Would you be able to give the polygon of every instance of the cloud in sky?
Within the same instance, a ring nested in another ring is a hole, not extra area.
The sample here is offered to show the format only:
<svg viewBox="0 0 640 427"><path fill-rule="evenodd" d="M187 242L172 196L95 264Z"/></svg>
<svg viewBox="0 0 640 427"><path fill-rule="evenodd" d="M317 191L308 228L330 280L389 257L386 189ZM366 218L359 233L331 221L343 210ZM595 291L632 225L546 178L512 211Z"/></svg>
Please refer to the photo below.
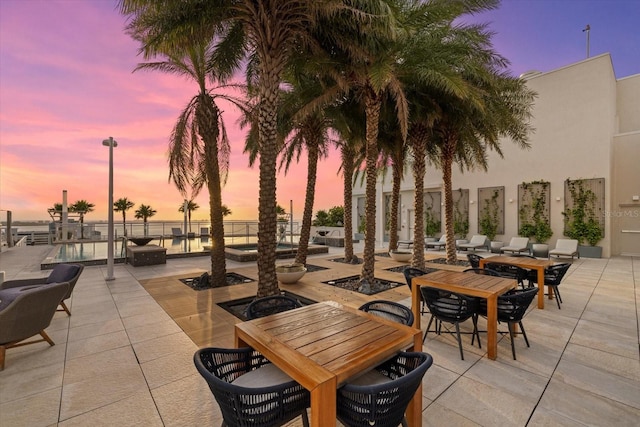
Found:
<svg viewBox="0 0 640 427"><path fill-rule="evenodd" d="M182 78L151 71L131 72L142 58L137 55L138 45L124 33L125 19L117 13L115 1L1 0L0 6L0 209L12 210L14 220L47 219L46 209L62 200L62 190L67 190L70 203L83 198L97 206L88 221L107 218L108 149L101 144L103 139L113 135L119 145L114 151L114 198L126 197L138 204L149 204L159 212L154 219L180 220L178 210L182 197L168 179L167 146L170 133L178 115L197 90L195 85ZM496 49L511 61L511 72L516 75L531 69L546 71L585 59L584 24L591 23L591 55L611 52L617 77L640 72L638 21L640 3L634 0L590 1L504 1L500 9L471 18L480 22L490 22ZM231 219L256 219L258 204L258 168L247 168L248 158L242 153L245 132L237 127L238 110L225 105L224 116L232 143L231 168L227 185L223 190L223 201L233 212ZM342 204L342 178L338 174L339 156L335 152L320 164L315 211ZM306 180L306 159L303 155L302 163L278 178L278 202L287 208L293 199L296 218L302 213ZM194 219L207 219L208 197L205 190L196 200L202 208L194 214Z"/></svg>

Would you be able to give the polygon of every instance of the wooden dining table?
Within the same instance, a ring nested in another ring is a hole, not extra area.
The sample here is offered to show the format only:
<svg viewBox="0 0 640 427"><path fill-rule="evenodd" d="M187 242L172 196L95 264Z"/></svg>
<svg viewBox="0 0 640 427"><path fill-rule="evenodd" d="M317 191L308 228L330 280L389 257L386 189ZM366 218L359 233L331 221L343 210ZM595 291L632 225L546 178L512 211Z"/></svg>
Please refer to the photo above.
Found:
<svg viewBox="0 0 640 427"><path fill-rule="evenodd" d="M510 290L517 287L517 280L478 274L467 272L463 272L443 270L438 270L425 275L414 277L412 281L412 309L415 318L414 327L419 329L421 325L421 296L420 287L425 286L476 297L485 298L487 302L487 351L489 359L495 360L497 356L497 297Z"/></svg>
<svg viewBox="0 0 640 427"><path fill-rule="evenodd" d="M523 268L536 270L537 274L538 294L538 308L543 310L545 305L544 296L544 272L546 268L554 265L554 261L551 260L537 259L525 257L499 256L494 256L492 257L480 259L479 265L482 269L486 263L497 263L517 266ZM548 293L550 299L554 296L551 290Z"/></svg>
<svg viewBox="0 0 640 427"><path fill-rule="evenodd" d="M252 347L307 389L311 395L311 406L310 421L312 426L323 427L336 424L336 407L337 389L350 379L356 378L401 351L411 348L415 351L422 351L421 331L332 301L327 301L237 324L235 328L235 343L237 347ZM419 387L406 412L409 425L417 427L421 425L422 409L422 387Z"/></svg>

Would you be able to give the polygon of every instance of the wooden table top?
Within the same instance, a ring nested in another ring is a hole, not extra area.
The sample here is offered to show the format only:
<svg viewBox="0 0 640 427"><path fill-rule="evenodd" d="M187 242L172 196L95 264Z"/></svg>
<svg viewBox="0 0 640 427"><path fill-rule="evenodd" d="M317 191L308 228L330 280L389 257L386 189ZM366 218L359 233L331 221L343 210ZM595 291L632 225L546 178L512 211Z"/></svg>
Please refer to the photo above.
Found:
<svg viewBox="0 0 640 427"><path fill-rule="evenodd" d="M527 257L498 256L497 256L486 258L482 261L485 263L495 263L515 265L519 267L526 268L534 269L541 268L545 268L555 264L554 260L540 259L535 259Z"/></svg>
<svg viewBox="0 0 640 427"><path fill-rule="evenodd" d="M514 279L510 279L492 276L454 271L440 270L421 276L415 277L411 283L423 286L430 286L467 295L485 298L495 295L500 295L505 292L516 287L517 283Z"/></svg>
<svg viewBox="0 0 640 427"><path fill-rule="evenodd" d="M236 336L249 345L257 349L302 385L309 390L335 376L339 387L348 379L362 373L387 359L399 351L413 345L416 337L420 338L421 331L333 302L323 302L242 323L236 324Z"/></svg>

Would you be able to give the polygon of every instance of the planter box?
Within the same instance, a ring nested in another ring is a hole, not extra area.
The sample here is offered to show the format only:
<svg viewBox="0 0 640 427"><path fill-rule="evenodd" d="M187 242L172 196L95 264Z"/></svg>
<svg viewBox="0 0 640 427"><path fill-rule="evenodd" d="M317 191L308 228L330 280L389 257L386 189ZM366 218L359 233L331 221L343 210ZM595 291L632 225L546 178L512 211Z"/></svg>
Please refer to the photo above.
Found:
<svg viewBox="0 0 640 427"><path fill-rule="evenodd" d="M504 242L500 241L491 241L490 244L491 252L494 253L500 253L500 249L505 245Z"/></svg>
<svg viewBox="0 0 640 427"><path fill-rule="evenodd" d="M166 248L155 245L146 245L144 246L128 246L126 250L127 254L127 259L130 264L135 267L162 264L166 264Z"/></svg>
<svg viewBox="0 0 640 427"><path fill-rule="evenodd" d="M602 256L602 247L598 246L585 246L579 245L578 250L580 257L591 258L601 258Z"/></svg>

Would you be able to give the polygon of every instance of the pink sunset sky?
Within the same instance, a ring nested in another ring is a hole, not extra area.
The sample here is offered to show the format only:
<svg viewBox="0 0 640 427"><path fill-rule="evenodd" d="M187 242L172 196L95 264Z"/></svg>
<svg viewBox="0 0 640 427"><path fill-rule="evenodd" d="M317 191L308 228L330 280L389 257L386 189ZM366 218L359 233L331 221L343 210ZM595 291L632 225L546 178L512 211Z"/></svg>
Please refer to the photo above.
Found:
<svg viewBox="0 0 640 427"><path fill-rule="evenodd" d="M119 143L114 153L114 200L125 196L136 204L132 212L141 204L151 205L157 212L153 220L181 220L179 209L183 198L168 179L167 149L169 136L177 116L198 89L183 78L150 71L131 72L142 59L137 55L138 45L124 33L125 20L116 9L116 2L111 0L0 0L0 209L12 211L13 221L48 220L47 208L62 202L62 191L67 190L69 204L83 198L96 206L86 220L104 220L108 215L108 149L101 142L111 136ZM493 32L495 49L511 61L511 73L515 75L531 70L549 71L584 59L586 55L586 24L590 25L590 55L611 53L616 76L620 78L640 72L640 33L636 27L640 16L640 0L505 0L499 9L473 18L477 22L489 22ZM252 220L257 218L258 198L258 168L248 168L248 158L242 153L245 133L237 124L238 112L231 105L223 105L223 114L232 145L229 180L223 190L223 202L234 212L229 219ZM342 204L342 178L338 174L339 156L334 152L320 163L314 212ZM278 176L277 202L288 210L292 199L295 217L300 218L303 207L306 178L306 159L303 155L301 164ZM206 220L208 216L208 195L204 190L195 200L202 208L193 214L193 220ZM5 220L7 212L1 212L0 219Z"/></svg>

